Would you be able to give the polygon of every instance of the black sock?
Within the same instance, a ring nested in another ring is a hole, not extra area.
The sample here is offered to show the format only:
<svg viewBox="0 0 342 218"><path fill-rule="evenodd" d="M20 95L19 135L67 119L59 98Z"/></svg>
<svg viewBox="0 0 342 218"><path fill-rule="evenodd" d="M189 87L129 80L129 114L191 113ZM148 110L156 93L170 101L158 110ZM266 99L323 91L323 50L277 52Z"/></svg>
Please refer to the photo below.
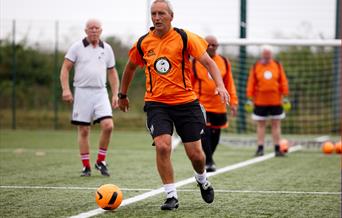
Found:
<svg viewBox="0 0 342 218"><path fill-rule="evenodd" d="M201 139L202 145L203 150L206 156L206 163L207 165L212 163L213 162L212 157L211 139L211 132L209 128L205 128L204 130L204 134Z"/></svg>
<svg viewBox="0 0 342 218"><path fill-rule="evenodd" d="M258 146L257 150L260 151L260 150L264 150L264 146L265 145L262 144L258 145Z"/></svg>
<svg viewBox="0 0 342 218"><path fill-rule="evenodd" d="M275 144L274 147L276 152L279 152L280 150L280 146L277 144Z"/></svg>

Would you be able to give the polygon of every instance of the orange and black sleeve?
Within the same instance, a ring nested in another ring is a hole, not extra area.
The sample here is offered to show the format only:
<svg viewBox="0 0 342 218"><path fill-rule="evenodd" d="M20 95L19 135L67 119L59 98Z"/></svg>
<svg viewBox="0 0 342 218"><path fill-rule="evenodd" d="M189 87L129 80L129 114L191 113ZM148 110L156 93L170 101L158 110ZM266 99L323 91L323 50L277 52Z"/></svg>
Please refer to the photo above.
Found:
<svg viewBox="0 0 342 218"><path fill-rule="evenodd" d="M255 75L254 68L255 70L255 65L253 65L250 70L249 73L249 75L247 83L246 93L246 97L252 99L254 97L255 93L255 88L256 82L255 77L254 73Z"/></svg>
<svg viewBox="0 0 342 218"><path fill-rule="evenodd" d="M228 71L226 72L227 74L224 78L224 83L227 90L230 96L230 104L233 105L237 105L238 103L238 99L235 85L231 68L231 65L229 61L228 62Z"/></svg>
<svg viewBox="0 0 342 218"><path fill-rule="evenodd" d="M284 70L282 65L280 65L280 92L283 96L288 96L289 94L288 81Z"/></svg>

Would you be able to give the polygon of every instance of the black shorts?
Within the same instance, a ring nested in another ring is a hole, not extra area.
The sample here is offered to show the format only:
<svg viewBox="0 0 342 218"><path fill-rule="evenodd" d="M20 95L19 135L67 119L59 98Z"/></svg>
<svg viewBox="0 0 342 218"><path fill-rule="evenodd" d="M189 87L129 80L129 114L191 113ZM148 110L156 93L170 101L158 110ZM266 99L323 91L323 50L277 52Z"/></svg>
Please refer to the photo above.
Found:
<svg viewBox="0 0 342 218"><path fill-rule="evenodd" d="M207 126L215 127L219 128L225 126L227 123L227 117L226 113L218 113L206 112L207 120Z"/></svg>
<svg viewBox="0 0 342 218"><path fill-rule="evenodd" d="M178 105L168 105L163 103L155 102L145 102L144 110L147 114L147 126L153 138L165 134L173 135L173 127L175 125L176 131L181 138L183 143L196 141L201 139L201 135L203 134L203 130L205 125L204 113L201 108L198 101L195 101Z"/></svg>
<svg viewBox="0 0 342 218"><path fill-rule="evenodd" d="M261 106L255 105L252 117L255 120L265 120L269 118L272 119L281 119L285 118L285 114L281 105L277 106Z"/></svg>

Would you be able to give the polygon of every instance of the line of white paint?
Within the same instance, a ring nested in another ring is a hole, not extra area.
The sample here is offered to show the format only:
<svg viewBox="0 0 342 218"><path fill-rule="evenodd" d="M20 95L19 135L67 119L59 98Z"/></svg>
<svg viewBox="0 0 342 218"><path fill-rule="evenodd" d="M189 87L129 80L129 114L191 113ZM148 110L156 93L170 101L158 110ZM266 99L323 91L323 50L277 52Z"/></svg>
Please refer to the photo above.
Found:
<svg viewBox="0 0 342 218"><path fill-rule="evenodd" d="M73 186L69 187L59 186L28 186L10 185L1 185L0 188L3 189L48 189L67 190L95 190L98 188L96 187L77 187ZM153 189L135 188L119 188L123 191L149 191Z"/></svg>
<svg viewBox="0 0 342 218"><path fill-rule="evenodd" d="M262 194L288 194L307 195L341 195L342 193L342 192L321 192L303 191L284 191L266 190L229 190L215 189L215 193L243 193ZM176 191L183 192L194 192L199 190L191 189L180 189Z"/></svg>
<svg viewBox="0 0 342 218"><path fill-rule="evenodd" d="M306 191L289 191L283 190L285 191L275 190L231 190L219 189L215 189L216 194L217 193L245 193L276 194L291 194L318 195L341 195L342 193L342 192L328 192ZM4 186L0 186L1 189L47 189L68 190L95 190L98 188L96 187L65 187L43 186L8 186L2 185ZM130 191L134 192L141 191L151 191L154 189L134 188L121 188L122 191ZM181 192L198 192L198 189L179 189L176 191Z"/></svg>
<svg viewBox="0 0 342 218"><path fill-rule="evenodd" d="M271 153L266 155L248 160L222 168L218 169L217 171L212 173L208 173L208 177L214 176L244 167L264 161L273 158L275 154ZM164 192L164 188L162 186L161 188L155 189L139 195L123 200L123 201L120 206L121 207L134 203L159 194ZM105 210L98 208L99 209L89 210L91 211L81 213L77 215L70 217L73 218L87 218L98 215L105 212ZM195 182L195 179L196 178L193 177L180 181L176 183L175 184L176 187L180 187ZM289 152L299 151L302 147L299 145L289 148Z"/></svg>

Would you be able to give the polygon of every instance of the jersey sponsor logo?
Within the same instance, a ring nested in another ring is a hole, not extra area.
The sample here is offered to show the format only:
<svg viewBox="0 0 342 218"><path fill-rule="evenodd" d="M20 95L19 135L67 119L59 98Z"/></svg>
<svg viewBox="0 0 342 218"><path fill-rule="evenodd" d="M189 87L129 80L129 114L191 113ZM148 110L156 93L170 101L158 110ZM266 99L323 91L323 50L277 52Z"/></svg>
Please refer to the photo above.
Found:
<svg viewBox="0 0 342 218"><path fill-rule="evenodd" d="M155 54L155 53L152 49L147 52L147 57L154 56Z"/></svg>
<svg viewBox="0 0 342 218"><path fill-rule="evenodd" d="M273 76L271 71L265 71L264 73L264 77L267 81L268 80L272 79L272 75Z"/></svg>
<svg viewBox="0 0 342 218"><path fill-rule="evenodd" d="M99 60L103 58L104 58L105 54L104 52L101 52L98 57Z"/></svg>
<svg viewBox="0 0 342 218"><path fill-rule="evenodd" d="M165 57L161 57L159 58L155 61L154 66L155 70L160 74L167 74L171 69L171 64L169 60Z"/></svg>

